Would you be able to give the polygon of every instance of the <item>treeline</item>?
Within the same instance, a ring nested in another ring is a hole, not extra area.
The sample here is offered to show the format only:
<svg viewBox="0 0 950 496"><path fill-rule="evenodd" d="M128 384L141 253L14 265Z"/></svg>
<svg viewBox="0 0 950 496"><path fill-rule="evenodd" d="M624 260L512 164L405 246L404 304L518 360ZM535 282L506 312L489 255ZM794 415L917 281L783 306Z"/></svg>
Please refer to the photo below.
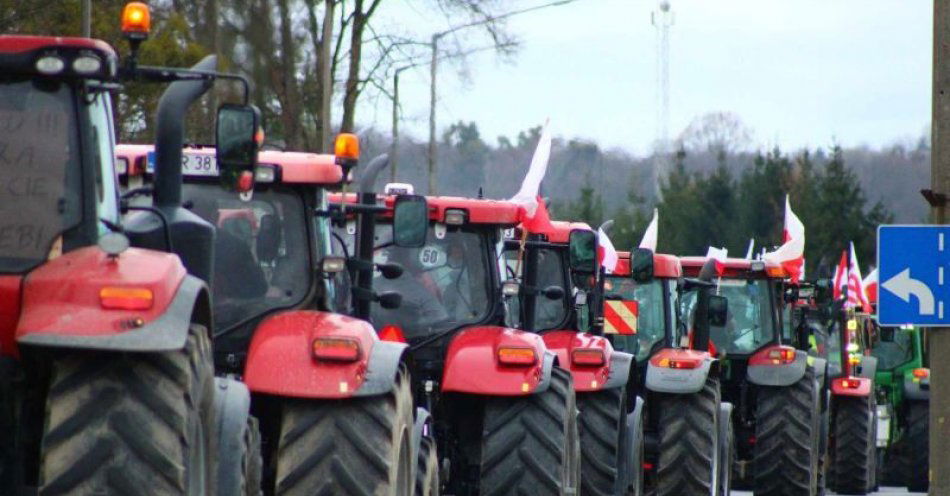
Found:
<svg viewBox="0 0 950 496"><path fill-rule="evenodd" d="M661 184L659 200L654 181L655 157L635 157L621 150L602 150L595 142L554 138L549 169L541 190L556 218L582 220L596 226L608 218L615 221L611 236L618 249L629 249L638 242L655 206L660 210L659 250L680 254L703 254L710 245L728 248L731 256L744 256L751 238L755 240L756 253L782 243L785 194L790 194L792 207L805 224L807 269L812 275L829 269L850 239L854 241L862 265L876 264L876 225L886 222L918 223L927 221L927 206L918 192L929 183L930 148L926 138L881 149L831 147L790 153L776 149L760 152L743 152L681 140L670 160L668 177ZM481 136L476 123L457 122L444 132L438 146L438 193L503 199L515 193L526 171L541 131L538 126L511 137L501 136L491 141ZM426 143L403 138L397 152L396 181L413 183L421 194L427 191ZM367 131L364 148L368 154L389 152L389 137Z"/></svg>

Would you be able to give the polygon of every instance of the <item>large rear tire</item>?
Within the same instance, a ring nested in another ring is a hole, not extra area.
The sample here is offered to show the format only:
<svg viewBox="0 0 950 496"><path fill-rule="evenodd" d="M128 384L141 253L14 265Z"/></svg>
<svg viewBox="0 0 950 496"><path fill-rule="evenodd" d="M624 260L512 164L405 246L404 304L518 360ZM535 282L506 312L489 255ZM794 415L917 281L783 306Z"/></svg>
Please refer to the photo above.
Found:
<svg viewBox="0 0 950 496"><path fill-rule="evenodd" d="M213 366L210 343L206 328L192 324L184 349L169 352L140 353L68 352L53 362L42 443L39 495L140 494L145 490L151 495L195 495L214 494L214 471L209 460L213 460Z"/></svg>
<svg viewBox="0 0 950 496"><path fill-rule="evenodd" d="M246 430L244 436L244 482L243 495L248 496L262 496L262 487L263 465L261 450L261 437L257 418L249 415Z"/></svg>
<svg viewBox="0 0 950 496"><path fill-rule="evenodd" d="M691 394L666 394L659 397L659 452L656 473L656 496L700 496L715 495L717 490L719 450L719 429L720 383L718 377L710 375L699 392Z"/></svg>
<svg viewBox="0 0 950 496"><path fill-rule="evenodd" d="M819 390L814 371L808 368L804 376L797 382L787 387L762 386L758 389L755 432L756 442L753 455L754 477L753 493L757 496L815 496L818 492L820 415Z"/></svg>
<svg viewBox="0 0 950 496"><path fill-rule="evenodd" d="M581 449L581 494L595 496L605 496L614 495L622 478L620 463L621 459L620 449L625 427L625 389L621 387L577 395Z"/></svg>
<svg viewBox="0 0 950 496"><path fill-rule="evenodd" d="M436 445L433 439L426 437L421 440L417 463L417 470L415 478L415 496L439 496L440 492L439 464Z"/></svg>
<svg viewBox="0 0 950 496"><path fill-rule="evenodd" d="M734 462L735 453L734 446L734 427L731 416L732 410L731 406L728 408L720 408L720 416L719 420L720 428L720 436L718 441L719 447L719 475L718 484L720 496L730 496L732 487L731 482L732 469Z"/></svg>
<svg viewBox="0 0 950 496"><path fill-rule="evenodd" d="M905 451L904 458L904 482L910 491L917 492L927 492L929 485L928 475L929 471L929 403L923 402L913 402L908 405L908 423L905 435L906 442L904 444Z"/></svg>
<svg viewBox="0 0 950 496"><path fill-rule="evenodd" d="M308 496L316 494L345 494L351 496L368 496L383 495L408 496L413 494L414 478L411 472L411 450L412 402L408 373L401 367L392 391L386 394L337 400L288 400L284 403L277 456L275 494L281 496Z"/></svg>
<svg viewBox="0 0 950 496"><path fill-rule="evenodd" d="M560 496L577 494L580 464L579 442L575 436L577 418L574 392L570 373L558 367L553 367L550 387L543 392L524 397L489 398L485 406L480 468L480 495L488 496L527 494L542 496Z"/></svg>
<svg viewBox="0 0 950 496"><path fill-rule="evenodd" d="M872 397L848 397L840 396L834 399L835 405L834 432L835 436L833 457L834 489L838 494L863 495L871 491L874 483L874 460L876 456L876 433Z"/></svg>

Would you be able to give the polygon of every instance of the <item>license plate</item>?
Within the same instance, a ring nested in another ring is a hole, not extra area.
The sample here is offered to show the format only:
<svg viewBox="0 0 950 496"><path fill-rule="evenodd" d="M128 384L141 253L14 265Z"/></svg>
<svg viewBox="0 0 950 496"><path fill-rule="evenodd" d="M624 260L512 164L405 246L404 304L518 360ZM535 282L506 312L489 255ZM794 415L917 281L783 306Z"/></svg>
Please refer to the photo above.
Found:
<svg viewBox="0 0 950 496"><path fill-rule="evenodd" d="M212 154L199 154L184 152L182 156L182 173L187 176L204 176L217 177L219 174L215 156ZM148 173L154 173L155 167L155 151L147 153L147 164L146 169Z"/></svg>

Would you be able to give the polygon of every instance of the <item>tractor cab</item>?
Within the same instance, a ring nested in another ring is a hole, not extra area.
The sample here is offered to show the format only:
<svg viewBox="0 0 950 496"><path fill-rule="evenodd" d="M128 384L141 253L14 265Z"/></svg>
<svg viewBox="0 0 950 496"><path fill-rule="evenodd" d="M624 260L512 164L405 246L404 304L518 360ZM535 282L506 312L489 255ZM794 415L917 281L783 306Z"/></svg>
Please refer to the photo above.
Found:
<svg viewBox="0 0 950 496"><path fill-rule="evenodd" d="M331 255L332 239L329 230L329 218L316 215L319 209L326 210L327 188L337 186L343 178L342 171L334 156L299 152L263 151L258 154L253 190L237 195L222 189L214 149L205 147L190 147L183 150L183 200L190 210L215 227L212 291L214 305L217 363L233 367L244 363L249 343L255 329L262 319L276 311L305 306L331 310L345 303L346 290L336 291L329 278L342 270L342 261ZM145 185L152 181L155 156L151 145L118 145L116 152L117 159L143 171Z"/></svg>

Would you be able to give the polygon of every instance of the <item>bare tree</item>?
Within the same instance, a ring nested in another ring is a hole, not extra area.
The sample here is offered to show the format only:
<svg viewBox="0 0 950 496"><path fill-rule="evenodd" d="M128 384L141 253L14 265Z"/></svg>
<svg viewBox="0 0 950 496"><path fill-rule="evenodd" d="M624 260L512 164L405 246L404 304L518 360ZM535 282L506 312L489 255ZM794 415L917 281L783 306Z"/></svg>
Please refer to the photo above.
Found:
<svg viewBox="0 0 950 496"><path fill-rule="evenodd" d="M751 130L744 125L738 115L730 112L711 112L695 118L681 134L678 140L683 147L690 150L712 153L717 156L725 156L744 149L751 143Z"/></svg>

